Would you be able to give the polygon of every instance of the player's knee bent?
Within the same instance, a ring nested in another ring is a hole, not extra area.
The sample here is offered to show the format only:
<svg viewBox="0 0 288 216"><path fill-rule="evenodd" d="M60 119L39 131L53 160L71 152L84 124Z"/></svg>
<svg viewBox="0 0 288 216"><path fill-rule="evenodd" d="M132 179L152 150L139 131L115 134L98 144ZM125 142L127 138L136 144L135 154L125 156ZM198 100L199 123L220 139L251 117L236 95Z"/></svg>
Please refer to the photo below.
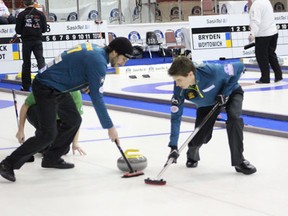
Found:
<svg viewBox="0 0 288 216"><path fill-rule="evenodd" d="M29 123L35 127L37 130L39 127L39 106L35 104L36 105L31 105L27 111L27 115L26 117Z"/></svg>
<svg viewBox="0 0 288 216"><path fill-rule="evenodd" d="M78 119L77 117L77 123L76 121L77 125L79 125L80 126L82 122L82 117L80 115Z"/></svg>
<svg viewBox="0 0 288 216"><path fill-rule="evenodd" d="M56 138L57 134L57 133L56 129L55 131L51 131L51 130L49 131L45 131L41 132L43 131L39 132L39 130L36 134L36 135L43 145L44 146L50 145Z"/></svg>
<svg viewBox="0 0 288 216"><path fill-rule="evenodd" d="M78 116L73 116L75 117L68 119L70 120L65 120L64 122L60 121L58 123L58 127L60 127L64 129L65 127L65 130L69 130L79 128L81 124L82 120L81 116L80 115Z"/></svg>
<svg viewBox="0 0 288 216"><path fill-rule="evenodd" d="M203 144L206 144L211 140L212 136L213 135L208 135L210 136L205 136L202 141Z"/></svg>
<svg viewBox="0 0 288 216"><path fill-rule="evenodd" d="M201 136L199 136L199 135L194 138L190 141L188 145L190 146L188 147L197 147L207 143L211 140L212 136L212 135L210 132L209 134L205 136L203 132Z"/></svg>
<svg viewBox="0 0 288 216"><path fill-rule="evenodd" d="M76 127L80 127L82 121L82 117L79 115L80 116L76 116L71 119L70 120L68 123L69 127L73 128Z"/></svg>
<svg viewBox="0 0 288 216"><path fill-rule="evenodd" d="M190 141L188 144L189 148L198 148L203 144L205 144L209 142L212 137L212 135L208 136L207 136L200 139Z"/></svg>

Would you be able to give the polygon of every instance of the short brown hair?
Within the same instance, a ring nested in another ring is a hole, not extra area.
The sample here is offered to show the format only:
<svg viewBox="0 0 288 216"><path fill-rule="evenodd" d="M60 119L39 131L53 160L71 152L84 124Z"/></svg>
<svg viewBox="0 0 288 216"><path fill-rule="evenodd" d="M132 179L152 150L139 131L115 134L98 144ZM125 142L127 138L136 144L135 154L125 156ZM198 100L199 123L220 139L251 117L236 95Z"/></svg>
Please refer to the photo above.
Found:
<svg viewBox="0 0 288 216"><path fill-rule="evenodd" d="M192 61L188 58L184 56L179 56L181 57L176 57L173 62L168 71L168 74L171 76L182 76L187 77L189 73L189 72L193 71L191 72L195 73L196 69Z"/></svg>

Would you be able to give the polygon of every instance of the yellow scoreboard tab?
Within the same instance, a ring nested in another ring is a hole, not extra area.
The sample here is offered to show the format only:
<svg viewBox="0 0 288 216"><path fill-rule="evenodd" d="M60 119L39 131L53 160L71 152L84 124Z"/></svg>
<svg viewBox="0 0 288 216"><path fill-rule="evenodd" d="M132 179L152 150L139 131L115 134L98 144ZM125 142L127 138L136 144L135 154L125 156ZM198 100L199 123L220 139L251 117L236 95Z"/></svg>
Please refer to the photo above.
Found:
<svg viewBox="0 0 288 216"><path fill-rule="evenodd" d="M19 48L19 43L16 43L12 44L13 59L14 60L19 60L20 59Z"/></svg>

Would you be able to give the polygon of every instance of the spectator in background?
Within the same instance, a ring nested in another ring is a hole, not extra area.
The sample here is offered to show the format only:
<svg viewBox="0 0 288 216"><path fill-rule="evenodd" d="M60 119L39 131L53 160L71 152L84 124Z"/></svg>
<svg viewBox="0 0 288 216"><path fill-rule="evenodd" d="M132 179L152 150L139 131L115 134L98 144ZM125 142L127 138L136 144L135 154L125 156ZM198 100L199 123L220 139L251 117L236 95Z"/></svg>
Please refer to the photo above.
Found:
<svg viewBox="0 0 288 216"><path fill-rule="evenodd" d="M39 70L45 66L45 60L43 54L42 33L45 33L47 30L47 23L45 15L34 7L34 0L24 0L23 2L26 8L26 9L18 14L16 21L16 28L15 26L16 33L21 35L22 43L22 54L23 58L22 73L22 86L21 91L29 91L31 84L31 53L33 53L37 61L37 66Z"/></svg>
<svg viewBox="0 0 288 216"><path fill-rule="evenodd" d="M3 24L15 24L16 22L16 18L10 14L9 10L8 9L3 0L0 0L0 25Z"/></svg>
<svg viewBox="0 0 288 216"><path fill-rule="evenodd" d="M282 80L282 71L277 58L275 51L277 47L278 31L274 19L273 8L269 0L248 0L248 5L250 5L249 15L250 19L250 25L251 33L249 36L249 42L255 41L255 54L261 73L261 78L255 82L261 84L266 83L270 83L270 65L273 70L275 75L274 81L278 82Z"/></svg>

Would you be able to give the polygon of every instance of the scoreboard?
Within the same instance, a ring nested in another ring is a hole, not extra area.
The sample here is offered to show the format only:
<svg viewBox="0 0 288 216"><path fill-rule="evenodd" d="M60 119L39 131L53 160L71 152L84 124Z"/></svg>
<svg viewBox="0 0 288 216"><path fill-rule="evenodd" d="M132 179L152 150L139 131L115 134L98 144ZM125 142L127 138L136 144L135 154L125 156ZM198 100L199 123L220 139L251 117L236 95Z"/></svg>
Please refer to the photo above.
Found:
<svg viewBox="0 0 288 216"><path fill-rule="evenodd" d="M43 34L42 38L43 44L43 53L46 63L47 63L53 58L58 55L62 52L80 43L90 42L98 45L103 46L108 43L107 22L105 21L97 25L94 21L85 21L81 22L77 21L75 22L66 22L48 23L47 28L47 32ZM15 25L0 25L0 31L1 35L0 38L0 73L19 72L21 71L22 63L22 48L21 37L20 39L20 43L9 43L15 33ZM31 70L36 71L38 70L36 61L32 53L32 66Z"/></svg>
<svg viewBox="0 0 288 216"><path fill-rule="evenodd" d="M192 58L197 61L208 60L217 60L221 58L235 58L254 57L255 53L254 48L244 50L244 46L249 43L248 38L250 33L249 24L249 14L234 14L230 15L197 16L189 16L189 27L191 30L191 46ZM287 55L288 43L288 13L275 13L274 15L279 34L277 50L276 51L278 55Z"/></svg>
<svg viewBox="0 0 288 216"><path fill-rule="evenodd" d="M44 34L42 39L43 43L44 57L47 58L52 58L64 51L80 43L89 42L97 44L102 46L108 42L105 32L107 32L107 26L106 22L101 24L96 24L92 21L80 22L69 22L61 23L62 22L55 23L51 23L48 28L48 32Z"/></svg>

